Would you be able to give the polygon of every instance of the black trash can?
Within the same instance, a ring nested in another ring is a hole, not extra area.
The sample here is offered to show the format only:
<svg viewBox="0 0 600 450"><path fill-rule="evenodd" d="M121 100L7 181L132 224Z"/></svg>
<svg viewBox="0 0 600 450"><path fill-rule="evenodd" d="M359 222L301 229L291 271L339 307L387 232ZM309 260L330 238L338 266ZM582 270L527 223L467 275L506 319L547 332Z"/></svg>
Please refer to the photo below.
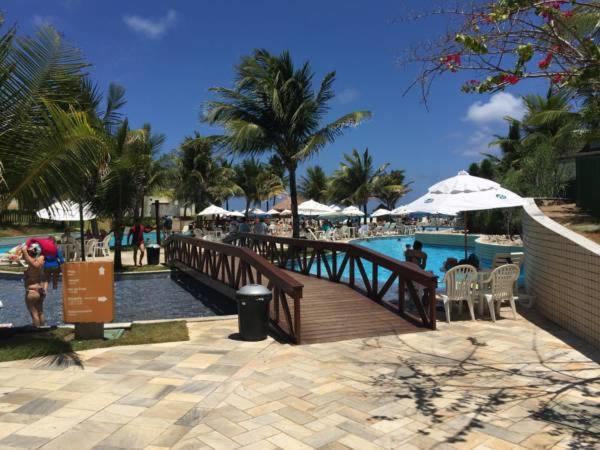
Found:
<svg viewBox="0 0 600 450"><path fill-rule="evenodd" d="M272 292L263 285L255 284L250 284L243 287L236 292L236 296L238 307L238 319L239 333L243 340L250 341L258 341L266 339L268 334L269 318L269 303L272 298Z"/></svg>
<svg viewBox="0 0 600 450"><path fill-rule="evenodd" d="M160 246L156 244L151 244L153 245L148 245L146 249L147 251L147 261L148 265L159 265L160 261Z"/></svg>

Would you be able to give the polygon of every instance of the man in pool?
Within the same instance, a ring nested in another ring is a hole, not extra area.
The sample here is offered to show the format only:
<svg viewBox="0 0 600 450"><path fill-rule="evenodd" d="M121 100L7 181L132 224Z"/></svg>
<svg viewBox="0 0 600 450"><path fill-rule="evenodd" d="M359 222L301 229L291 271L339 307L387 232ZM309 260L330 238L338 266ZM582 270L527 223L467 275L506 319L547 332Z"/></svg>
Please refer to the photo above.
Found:
<svg viewBox="0 0 600 450"><path fill-rule="evenodd" d="M44 258L41 246L37 243L33 243L28 246L20 247L21 255L28 266L24 273L25 295L25 302L31 316L34 327L40 327L45 325L45 319L43 311L43 303L46 296L44 268Z"/></svg>
<svg viewBox="0 0 600 450"><path fill-rule="evenodd" d="M139 253L139 266L141 267L143 264L143 259L145 254L144 233L148 233L152 231L152 228L147 227L142 224L141 219L137 218L134 225L130 228L128 236L128 244L133 246L133 254L134 266L138 266L137 259L138 251Z"/></svg>
<svg viewBox="0 0 600 450"><path fill-rule="evenodd" d="M423 246L422 242L415 240L412 249L406 249L405 254L406 261L418 265L421 269L425 269L427 261L427 254L422 250Z"/></svg>

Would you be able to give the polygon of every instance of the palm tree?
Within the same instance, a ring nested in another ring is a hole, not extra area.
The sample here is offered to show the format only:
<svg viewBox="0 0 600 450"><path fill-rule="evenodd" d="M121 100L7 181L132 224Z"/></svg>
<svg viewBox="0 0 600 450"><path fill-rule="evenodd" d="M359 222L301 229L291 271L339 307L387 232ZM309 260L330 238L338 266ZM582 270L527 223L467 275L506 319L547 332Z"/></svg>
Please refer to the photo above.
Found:
<svg viewBox="0 0 600 450"><path fill-rule="evenodd" d="M392 170L379 176L374 184L374 196L378 198L383 203L387 209L391 210L395 208L397 203L400 198L410 191L408 187L411 183L405 183L405 170Z"/></svg>
<svg viewBox="0 0 600 450"><path fill-rule="evenodd" d="M92 176L98 162L103 159L102 138L91 125L86 114L79 105L86 64L77 50L69 46L56 31L48 27L39 29L34 37L17 37L15 28L10 29L0 37L0 210L4 210L14 197L23 205L36 206L40 204L49 204L58 197L69 198L78 198L79 191L78 178ZM0 26L4 19L0 16Z"/></svg>
<svg viewBox="0 0 600 450"><path fill-rule="evenodd" d="M388 164L384 164L378 168L374 167L373 159L367 148L361 155L355 148L351 154L344 154L344 161L340 164L340 168L335 171L332 177L331 184L331 193L334 201L339 202L361 205L365 214L365 224L367 219L367 205L370 197L375 196L376 188L379 182L380 177L384 174Z"/></svg>
<svg viewBox="0 0 600 450"><path fill-rule="evenodd" d="M215 138L201 136L197 131L193 137L187 137L181 145L179 152L179 177L176 188L176 196L186 207L193 204L197 208L202 208L211 203L220 204L232 196L237 195L240 191L233 181L233 171L231 167L215 154Z"/></svg>
<svg viewBox="0 0 600 450"><path fill-rule="evenodd" d="M234 88L212 88L219 99L208 102L205 120L211 124L221 124L227 130L223 142L236 153L255 155L266 152L278 155L288 172L293 221L293 237L299 237L299 230L296 174L299 164L321 150L325 145L334 141L346 128L355 126L371 115L367 110L349 113L326 125L321 124L329 109L329 104L334 96L332 87L336 72L326 74L316 92L313 87L314 74L308 62L296 68L288 51L278 56L271 55L267 50L255 50L251 56L244 57L236 69L236 82Z"/></svg>
<svg viewBox="0 0 600 450"><path fill-rule="evenodd" d="M301 177L300 186L300 192L305 198L314 200L323 203L327 201L328 178L323 169L319 165L307 168L306 175Z"/></svg>
<svg viewBox="0 0 600 450"><path fill-rule="evenodd" d="M260 202L266 199L279 194L284 190L281 180L277 175L273 174L268 166L260 162L254 158L249 158L242 161L239 165L235 166L235 183L241 190L246 201L245 214L247 215L251 205L256 204L260 205Z"/></svg>

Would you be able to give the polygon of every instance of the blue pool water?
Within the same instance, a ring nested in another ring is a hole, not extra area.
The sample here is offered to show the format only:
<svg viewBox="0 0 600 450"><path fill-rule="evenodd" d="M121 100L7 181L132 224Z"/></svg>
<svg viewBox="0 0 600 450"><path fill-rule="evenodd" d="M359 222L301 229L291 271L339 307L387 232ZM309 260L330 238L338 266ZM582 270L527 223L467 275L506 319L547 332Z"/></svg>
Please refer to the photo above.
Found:
<svg viewBox="0 0 600 450"><path fill-rule="evenodd" d="M169 319L236 314L237 309L235 302L222 296L181 273L175 273L135 275L115 282L115 322L129 322L135 320ZM0 310L0 323L11 323L15 326L26 325L31 323L29 314L25 307L23 281L18 279L0 279L0 299L5 307ZM59 282L57 291L50 288L44 306L47 321L49 325L62 324L62 286Z"/></svg>
<svg viewBox="0 0 600 450"><path fill-rule="evenodd" d="M149 233L144 233L144 239L147 244L154 244L157 242L156 235L156 231L153 231ZM127 234L125 234L122 239L122 245L124 246L128 244L128 238ZM113 248L115 243L114 234L113 234L109 242L109 247Z"/></svg>

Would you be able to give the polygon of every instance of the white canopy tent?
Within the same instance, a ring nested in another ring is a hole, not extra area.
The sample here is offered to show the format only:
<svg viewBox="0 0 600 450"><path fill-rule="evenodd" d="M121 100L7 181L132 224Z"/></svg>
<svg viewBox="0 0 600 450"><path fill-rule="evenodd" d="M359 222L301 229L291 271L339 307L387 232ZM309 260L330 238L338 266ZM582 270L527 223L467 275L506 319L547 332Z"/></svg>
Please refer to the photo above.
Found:
<svg viewBox="0 0 600 450"><path fill-rule="evenodd" d="M465 259L467 255L467 212L500 208L519 207L525 205L525 200L516 194L502 187L496 182L482 178L469 175L466 171L460 171L457 176L440 181L429 188L428 193L407 205L406 210L412 213L454 215L464 211L465 243Z"/></svg>
<svg viewBox="0 0 600 450"><path fill-rule="evenodd" d="M381 209L378 209L371 214L371 218L375 218L380 217L387 216L391 214L391 211L387 209L383 208L379 208Z"/></svg>
<svg viewBox="0 0 600 450"><path fill-rule="evenodd" d="M231 213L227 210L218 206L212 204L206 208L196 215L199 216L214 216L216 215L229 216Z"/></svg>

